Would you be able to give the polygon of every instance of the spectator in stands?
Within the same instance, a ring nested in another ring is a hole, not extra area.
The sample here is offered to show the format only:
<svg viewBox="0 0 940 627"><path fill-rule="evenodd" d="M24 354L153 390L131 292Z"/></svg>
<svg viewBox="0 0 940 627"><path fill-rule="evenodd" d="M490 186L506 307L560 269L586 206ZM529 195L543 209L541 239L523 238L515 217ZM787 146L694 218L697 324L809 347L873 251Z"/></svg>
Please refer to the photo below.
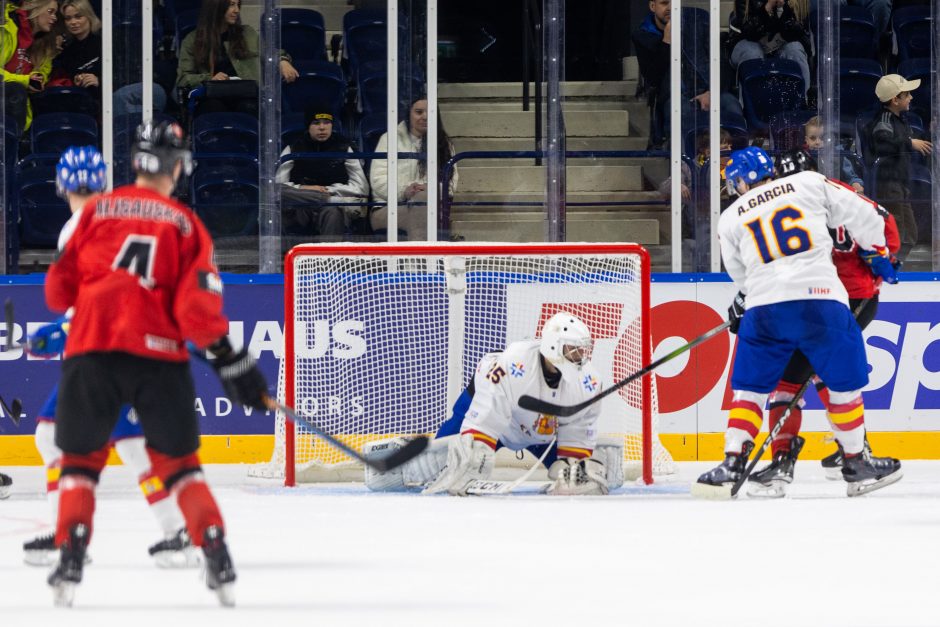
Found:
<svg viewBox="0 0 940 627"><path fill-rule="evenodd" d="M60 9L65 29L62 52L54 60L49 82L50 86L75 86L87 89L95 101L100 104L101 96L100 78L101 74L102 39L100 34L101 26L100 20L87 0L63 0Z"/></svg>
<svg viewBox="0 0 940 627"><path fill-rule="evenodd" d="M681 164L681 179L680 190L682 202L682 239L695 239L695 205L692 194L692 170L684 159ZM707 129L696 136L696 154L694 158L697 173L709 163L710 155L710 134ZM719 141L720 152L725 156L721 157L722 168L732 148L731 141L731 135L727 130L721 129ZM669 176L659 185L659 192L663 200L667 202L671 200L672 187L671 176ZM722 187L721 198L727 198L727 190ZM708 203L707 198L696 199L703 203Z"/></svg>
<svg viewBox="0 0 940 627"><path fill-rule="evenodd" d="M299 158L282 162L276 173L276 182L280 183L283 215L282 229L285 234L316 235L320 241L341 241L348 223L364 216L364 206L339 206L331 203L366 201L368 194L368 184L360 160L353 158ZM340 133L334 132L333 114L328 106L315 106L307 108L305 119L308 132L283 150L280 158L296 153L332 153L353 152L352 142Z"/></svg>
<svg viewBox="0 0 940 627"><path fill-rule="evenodd" d="M406 230L410 241L427 240L427 158L418 159L400 158L397 166L398 223L399 228ZM402 153L418 153L423 156L427 153L426 141L428 124L427 97L421 94L410 103L407 117L397 126L398 150ZM384 204L388 199L388 165L385 159L376 159L371 163L370 178L374 199ZM439 183L442 166L454 155L454 150L438 114L438 139L437 154ZM369 218L374 230L388 228L387 207L383 206L374 210ZM387 132L381 136L375 148L375 152L386 152L388 144ZM455 194L458 176L454 167L447 192L451 197Z"/></svg>
<svg viewBox="0 0 940 627"><path fill-rule="evenodd" d="M803 148L808 151L814 159L818 159L818 151L824 146L824 130L820 116L815 116L804 124L804 139ZM865 193L864 181L857 173L854 165L848 156L843 155L842 160L840 179L851 186L857 193Z"/></svg>
<svg viewBox="0 0 940 627"><path fill-rule="evenodd" d="M730 36L729 43L732 48L730 60L732 67L737 68L743 61L774 56L794 61L799 65L807 92L811 85L808 55L812 48L808 24L809 9L808 0L735 0L735 21L729 25Z"/></svg>
<svg viewBox="0 0 940 627"><path fill-rule="evenodd" d="M240 87L234 85L227 95L216 97L210 92L199 99L195 115L207 112L241 112L257 115L258 108L257 87L260 76L259 37L256 30L240 23L240 0L203 0L196 29L185 37L180 47L177 77L177 87L188 95L208 81L227 81L233 79L249 80ZM287 82L293 82L300 75L292 64L290 56L281 51L279 65L282 78Z"/></svg>
<svg viewBox="0 0 940 627"><path fill-rule="evenodd" d="M28 96L42 91L50 74L53 60L59 49L54 27L59 18L57 0L25 0L18 6L10 2L6 2L0 38L0 73L5 83L4 99L5 113L15 120L20 132L27 130L32 120L32 112Z"/></svg>
<svg viewBox="0 0 940 627"><path fill-rule="evenodd" d="M671 115L670 90L671 0L649 0L650 12L632 36L641 74L650 92L650 102L652 118L650 143L653 148L659 148L663 145L670 123ZM683 57L681 82L682 90L682 117L684 125L693 126L698 112L709 111L711 94L709 83L708 21L696 19L683 22ZM739 101L730 93L721 93L720 107L722 111L743 117L743 111Z"/></svg>
<svg viewBox="0 0 940 627"><path fill-rule="evenodd" d="M875 92L883 108L865 127L869 154L863 156L871 166L877 158L879 162L876 177L877 201L888 209L895 217L901 237L901 248L897 256L903 261L917 242L917 225L909 198L911 156L914 150L928 157L932 150L931 142L914 138L911 128L901 115L910 108L912 97L911 93L920 86L921 80L908 81L898 74L890 74L882 77L876 85Z"/></svg>

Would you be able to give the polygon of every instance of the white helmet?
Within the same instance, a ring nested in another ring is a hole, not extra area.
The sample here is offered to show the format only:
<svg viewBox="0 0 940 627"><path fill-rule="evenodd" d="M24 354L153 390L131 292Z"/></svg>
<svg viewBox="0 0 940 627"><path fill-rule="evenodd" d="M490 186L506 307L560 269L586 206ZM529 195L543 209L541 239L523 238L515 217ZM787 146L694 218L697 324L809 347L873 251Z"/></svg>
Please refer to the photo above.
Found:
<svg viewBox="0 0 940 627"><path fill-rule="evenodd" d="M577 380L583 367L589 363L593 346L593 341L588 327L578 318L567 312L558 312L543 325L540 352L546 360L561 371L563 378L571 380Z"/></svg>

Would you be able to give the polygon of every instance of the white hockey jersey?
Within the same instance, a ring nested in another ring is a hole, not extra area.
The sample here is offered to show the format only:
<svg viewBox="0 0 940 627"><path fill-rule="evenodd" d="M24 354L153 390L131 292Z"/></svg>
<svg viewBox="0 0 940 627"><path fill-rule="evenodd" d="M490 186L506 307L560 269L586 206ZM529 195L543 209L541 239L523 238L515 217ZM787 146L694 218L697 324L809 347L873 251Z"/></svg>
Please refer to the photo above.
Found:
<svg viewBox="0 0 940 627"><path fill-rule="evenodd" d="M729 275L745 294L748 307L788 301L813 299L836 300L848 304L847 294L831 259L832 243L829 229L844 225L862 249L885 246L884 219L879 216L873 203L843 185L817 173L806 171L782 178L750 190L723 212L717 225L723 263Z"/></svg>
<svg viewBox="0 0 940 627"><path fill-rule="evenodd" d="M541 414L520 408L517 401L524 394L557 404L570 405L582 402L598 394L602 388L600 377L591 364L584 367L578 381L573 382L562 379L556 389L551 389L545 381L540 364L539 341L524 341L510 344L504 352L487 354L481 359L474 376L474 393L461 426L461 433L471 430L491 437L512 450L520 450L533 445L548 444L556 435L559 456L585 457L590 455L596 444L600 402L572 416L563 418Z"/></svg>

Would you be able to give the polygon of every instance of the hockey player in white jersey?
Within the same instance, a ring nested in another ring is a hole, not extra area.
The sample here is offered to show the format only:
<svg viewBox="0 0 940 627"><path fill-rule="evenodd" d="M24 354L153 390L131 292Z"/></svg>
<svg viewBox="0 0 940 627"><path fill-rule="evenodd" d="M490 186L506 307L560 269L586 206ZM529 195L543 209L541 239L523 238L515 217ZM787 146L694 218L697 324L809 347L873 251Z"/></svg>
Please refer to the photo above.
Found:
<svg viewBox="0 0 940 627"><path fill-rule="evenodd" d="M442 492L464 496L475 481L488 479L493 470L496 450L503 446L515 451L526 449L543 460L551 480L548 493L557 495L604 494L623 483L622 446L598 444L597 426L601 403L565 419L521 409L516 401L525 394L560 404L576 404L593 397L601 391L600 377L589 362L593 345L588 327L571 313L558 312L544 324L541 340L513 342L503 352L486 354L480 361L472 381L455 404L452 416L439 429L427 452L396 470L381 474L366 468L366 484L372 490L389 490L425 486L424 493L432 494ZM401 438L366 444L365 455L384 455L389 448L401 447Z"/></svg>
<svg viewBox="0 0 940 627"><path fill-rule="evenodd" d="M733 331L737 331L738 343L731 383L733 396L725 439L725 460L718 467L702 475L693 486L693 495L708 497L739 481L763 419L763 409L769 393L775 388L794 350L801 350L830 391L826 412L836 437L846 454L842 473L849 497L863 494L897 481L901 476L900 462L891 458L876 458L864 453L864 407L861 391L869 379L862 332L848 308L848 298L831 259L832 242L828 229L843 225L852 233L872 271L892 284L898 280L885 245L884 222L870 202L818 173L806 171L773 182L773 164L761 148L751 147L733 153L724 173L730 190L742 196L721 214L718 229L723 265L740 290L729 311Z"/></svg>

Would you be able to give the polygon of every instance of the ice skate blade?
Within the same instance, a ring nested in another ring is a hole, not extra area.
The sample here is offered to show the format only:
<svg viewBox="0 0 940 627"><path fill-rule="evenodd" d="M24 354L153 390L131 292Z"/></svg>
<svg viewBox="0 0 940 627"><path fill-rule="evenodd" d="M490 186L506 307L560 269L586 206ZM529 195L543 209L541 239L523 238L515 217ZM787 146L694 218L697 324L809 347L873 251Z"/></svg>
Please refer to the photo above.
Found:
<svg viewBox="0 0 940 627"><path fill-rule="evenodd" d="M179 551L162 551L157 553L152 556L158 568L167 569L177 569L196 568L202 565L202 557L200 552L194 547L189 547Z"/></svg>
<svg viewBox="0 0 940 627"><path fill-rule="evenodd" d="M214 591L218 597L220 604L224 607L235 607L234 585L235 586L234 582L227 583L219 585Z"/></svg>
<svg viewBox="0 0 940 627"><path fill-rule="evenodd" d="M709 484L694 482L691 486L690 492L693 497L708 500L730 500L734 498L731 493L732 488L732 484L725 484L717 486Z"/></svg>
<svg viewBox="0 0 940 627"><path fill-rule="evenodd" d="M837 467L824 467L826 479L834 481L842 481L844 480L842 475L841 466Z"/></svg>
<svg viewBox="0 0 940 627"><path fill-rule="evenodd" d="M749 482L748 487L747 494L749 498L762 499L775 499L785 497L788 483L781 480L772 480L769 485L755 482Z"/></svg>
<svg viewBox="0 0 940 627"><path fill-rule="evenodd" d="M33 551L24 551L24 562L26 565L38 567L46 567L54 564L57 556L57 551L35 550Z"/></svg>
<svg viewBox="0 0 940 627"><path fill-rule="evenodd" d="M61 581L53 586L54 602L55 607L63 607L65 608L72 607L75 591L77 584L73 582Z"/></svg>
<svg viewBox="0 0 940 627"><path fill-rule="evenodd" d="M899 468L897 471L878 480L870 482L863 481L861 482L847 483L847 496L852 497L861 496L890 485L900 480L903 476L903 471Z"/></svg>

